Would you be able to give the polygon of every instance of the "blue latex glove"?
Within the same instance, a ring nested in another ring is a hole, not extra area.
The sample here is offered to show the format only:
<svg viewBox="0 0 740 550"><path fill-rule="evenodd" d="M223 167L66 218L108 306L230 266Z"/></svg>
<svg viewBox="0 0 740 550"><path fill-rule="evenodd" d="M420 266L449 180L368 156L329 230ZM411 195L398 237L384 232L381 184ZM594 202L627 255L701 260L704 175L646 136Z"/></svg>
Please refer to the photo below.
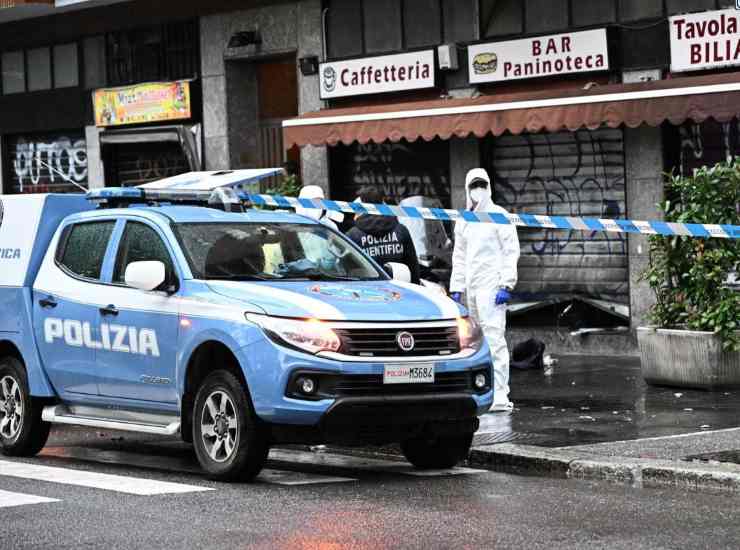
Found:
<svg viewBox="0 0 740 550"><path fill-rule="evenodd" d="M453 292L449 295L454 301L461 305L465 305L462 302L462 293L460 292Z"/></svg>
<svg viewBox="0 0 740 550"><path fill-rule="evenodd" d="M503 305L508 303L511 299L511 295L509 291L505 289L499 289L495 297L495 305Z"/></svg>

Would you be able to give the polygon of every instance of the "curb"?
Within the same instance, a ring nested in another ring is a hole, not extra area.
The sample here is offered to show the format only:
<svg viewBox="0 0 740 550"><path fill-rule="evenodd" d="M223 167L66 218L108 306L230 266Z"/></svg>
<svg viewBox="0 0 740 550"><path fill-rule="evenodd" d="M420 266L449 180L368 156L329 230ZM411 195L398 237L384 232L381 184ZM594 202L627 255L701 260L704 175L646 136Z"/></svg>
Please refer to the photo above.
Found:
<svg viewBox="0 0 740 550"><path fill-rule="evenodd" d="M548 448L511 444L499 444L489 446L473 447L468 464L494 471L522 475L600 481L640 488L661 488L670 487L709 492L740 493L740 465L724 463L708 464L665 460L622 457L606 457L594 454L579 453L560 448Z"/></svg>

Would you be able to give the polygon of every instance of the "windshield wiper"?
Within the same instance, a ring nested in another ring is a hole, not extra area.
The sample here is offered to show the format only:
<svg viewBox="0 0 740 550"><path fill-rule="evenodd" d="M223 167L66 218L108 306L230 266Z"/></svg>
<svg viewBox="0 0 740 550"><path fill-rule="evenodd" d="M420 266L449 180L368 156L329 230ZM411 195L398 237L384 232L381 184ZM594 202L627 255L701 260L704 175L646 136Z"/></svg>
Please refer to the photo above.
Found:
<svg viewBox="0 0 740 550"><path fill-rule="evenodd" d="M210 276L206 276L206 280L218 280L241 281L268 281L273 280L280 279L280 277L268 277L254 274L250 275L228 275Z"/></svg>
<svg viewBox="0 0 740 550"><path fill-rule="evenodd" d="M320 281L324 280L331 281L360 281L360 278L338 275L330 274L323 272L318 272L314 271L312 272L303 272L291 277L285 277L281 280L303 280L301 279L316 281Z"/></svg>

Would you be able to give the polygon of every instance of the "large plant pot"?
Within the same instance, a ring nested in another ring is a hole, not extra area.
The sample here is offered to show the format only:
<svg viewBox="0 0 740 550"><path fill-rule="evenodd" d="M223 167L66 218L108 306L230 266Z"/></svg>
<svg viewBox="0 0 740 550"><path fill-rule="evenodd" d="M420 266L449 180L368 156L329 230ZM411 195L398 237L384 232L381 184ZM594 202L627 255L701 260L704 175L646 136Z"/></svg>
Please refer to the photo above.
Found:
<svg viewBox="0 0 740 550"><path fill-rule="evenodd" d="M659 329L648 327L638 327L637 332L643 378L650 384L676 386L689 388L714 389L740 386L740 352L724 352L719 339L714 333L687 330Z"/></svg>

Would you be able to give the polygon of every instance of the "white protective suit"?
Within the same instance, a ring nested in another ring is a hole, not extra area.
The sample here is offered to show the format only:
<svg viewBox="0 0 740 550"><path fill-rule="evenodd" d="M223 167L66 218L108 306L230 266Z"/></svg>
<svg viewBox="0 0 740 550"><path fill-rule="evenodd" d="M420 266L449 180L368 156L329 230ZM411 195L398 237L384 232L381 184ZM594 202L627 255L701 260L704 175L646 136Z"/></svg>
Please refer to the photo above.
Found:
<svg viewBox="0 0 740 550"><path fill-rule="evenodd" d="M453 256L453 268L449 292L465 292L470 315L480 324L491 350L494 372L494 401L492 409L504 409L509 406L509 354L505 338L506 320L506 305L495 305L496 294L501 288L513 290L517 282L517 266L520 250L516 227L512 225L502 225L490 223L473 223L458 221L455 226L455 242ZM470 183L479 178L487 182L487 198L479 203L474 210L480 212L507 213L505 209L493 203L490 179L485 169L478 168L468 171L465 184L468 210L473 210L473 203L470 193Z"/></svg>

